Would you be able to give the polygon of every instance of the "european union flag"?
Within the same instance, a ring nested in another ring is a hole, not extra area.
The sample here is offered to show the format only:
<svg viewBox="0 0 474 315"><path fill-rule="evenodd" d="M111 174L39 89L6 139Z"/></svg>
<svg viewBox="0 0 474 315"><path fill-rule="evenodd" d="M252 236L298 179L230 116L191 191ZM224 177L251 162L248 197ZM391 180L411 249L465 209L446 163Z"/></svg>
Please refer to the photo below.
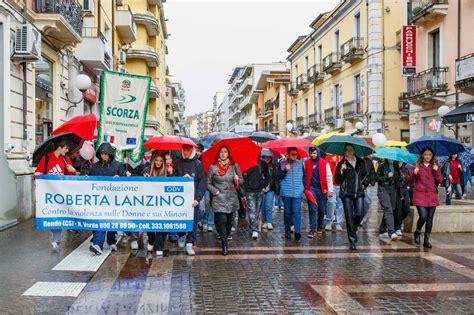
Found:
<svg viewBox="0 0 474 315"><path fill-rule="evenodd" d="M136 145L136 138L126 138L126 144L129 145Z"/></svg>

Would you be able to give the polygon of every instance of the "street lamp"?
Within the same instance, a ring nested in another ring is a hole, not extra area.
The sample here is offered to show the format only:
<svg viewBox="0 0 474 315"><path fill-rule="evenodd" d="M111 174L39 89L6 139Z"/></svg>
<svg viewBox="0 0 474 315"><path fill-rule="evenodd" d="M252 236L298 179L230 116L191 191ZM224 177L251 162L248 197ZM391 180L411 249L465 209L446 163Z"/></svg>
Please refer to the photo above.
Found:
<svg viewBox="0 0 474 315"><path fill-rule="evenodd" d="M452 110L447 106L445 105L438 107L438 115L440 116L442 124L444 124L449 130L453 131L456 136L456 131L457 130L453 129L453 124L449 124L444 117L447 114Z"/></svg>
<svg viewBox="0 0 474 315"><path fill-rule="evenodd" d="M67 99L72 105L67 108L66 112L66 116L67 116L70 109L77 106L80 103L84 100L83 94L86 90L90 88L92 84L90 77L84 74L79 74L76 78L74 84L76 88L80 91L81 91L81 97L79 101L73 101L69 99L69 95L67 95Z"/></svg>
<svg viewBox="0 0 474 315"><path fill-rule="evenodd" d="M355 128L360 132L362 132L364 129L364 125L363 123L359 121L360 122L358 122L355 124Z"/></svg>

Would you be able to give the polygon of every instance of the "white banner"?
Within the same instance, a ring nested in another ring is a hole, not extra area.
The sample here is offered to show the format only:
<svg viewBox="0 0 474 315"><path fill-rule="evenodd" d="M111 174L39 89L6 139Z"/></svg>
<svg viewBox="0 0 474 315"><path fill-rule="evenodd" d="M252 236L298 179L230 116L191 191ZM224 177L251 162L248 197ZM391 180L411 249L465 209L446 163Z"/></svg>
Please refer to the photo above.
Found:
<svg viewBox="0 0 474 315"><path fill-rule="evenodd" d="M64 176L42 175L36 179L36 225L38 229L67 229L90 230L177 232L191 231L193 227L194 210L192 206L194 198L194 178L178 177L115 177L93 176Z"/></svg>
<svg viewBox="0 0 474 315"><path fill-rule="evenodd" d="M141 158L142 146L150 91L151 77L141 76L108 71L103 71L101 81L101 90L100 117L98 141L98 146L103 142L109 142L118 150L117 155L120 156L123 150L128 150L132 151L130 158L137 163Z"/></svg>

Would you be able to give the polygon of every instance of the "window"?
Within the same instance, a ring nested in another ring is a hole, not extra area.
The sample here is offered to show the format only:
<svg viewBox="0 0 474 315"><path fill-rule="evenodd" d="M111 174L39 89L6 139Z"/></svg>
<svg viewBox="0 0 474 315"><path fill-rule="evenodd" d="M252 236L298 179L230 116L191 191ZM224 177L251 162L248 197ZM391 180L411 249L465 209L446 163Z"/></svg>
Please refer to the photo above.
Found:
<svg viewBox="0 0 474 315"><path fill-rule="evenodd" d="M409 129L401 129L400 132L400 140L403 141L407 142L408 144L410 141L410 133Z"/></svg>
<svg viewBox="0 0 474 315"><path fill-rule="evenodd" d="M305 98L304 103L305 101L304 116L304 125L307 125L308 111L308 106L309 106L308 102L308 98Z"/></svg>
<svg viewBox="0 0 474 315"><path fill-rule="evenodd" d="M319 45L318 48L318 63L320 66L321 68L323 61L322 63L323 58L322 53L323 55L322 45Z"/></svg>
<svg viewBox="0 0 474 315"><path fill-rule="evenodd" d="M305 73L309 72L308 71L309 65L309 61L308 56L305 56Z"/></svg>
<svg viewBox="0 0 474 315"><path fill-rule="evenodd" d="M361 90L360 83L360 74L354 76L354 100L356 101L360 101Z"/></svg>
<svg viewBox="0 0 474 315"><path fill-rule="evenodd" d="M318 122L322 120L322 92L318 92L317 97L317 108L316 112L317 114Z"/></svg>
<svg viewBox="0 0 474 315"><path fill-rule="evenodd" d="M338 57L340 50L339 37L340 33L339 35L339 30L337 30L336 32L335 30L334 37L334 51Z"/></svg>
<svg viewBox="0 0 474 315"><path fill-rule="evenodd" d="M439 29L436 30L429 33L429 60L432 67L440 67L440 33Z"/></svg>
<svg viewBox="0 0 474 315"><path fill-rule="evenodd" d="M298 65L295 65L294 68L294 75L295 81L298 76Z"/></svg>
<svg viewBox="0 0 474 315"><path fill-rule="evenodd" d="M292 114L293 118L293 121L295 121L297 116L298 110L297 111L298 107L298 105L299 104L295 103L293 109L293 116Z"/></svg>
<svg viewBox="0 0 474 315"><path fill-rule="evenodd" d="M334 108L335 118L338 118L339 116L338 114L340 110L340 85L338 84L337 83L334 87Z"/></svg>
<svg viewBox="0 0 474 315"><path fill-rule="evenodd" d="M360 13L357 13L354 17L354 37L359 38L361 38L361 24Z"/></svg>

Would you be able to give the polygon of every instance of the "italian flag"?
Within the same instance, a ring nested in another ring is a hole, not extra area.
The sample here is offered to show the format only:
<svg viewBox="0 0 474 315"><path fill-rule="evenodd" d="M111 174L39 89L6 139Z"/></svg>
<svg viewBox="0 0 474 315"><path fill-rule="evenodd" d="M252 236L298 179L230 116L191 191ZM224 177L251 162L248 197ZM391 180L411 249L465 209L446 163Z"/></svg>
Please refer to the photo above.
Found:
<svg viewBox="0 0 474 315"><path fill-rule="evenodd" d="M114 143L115 137L110 135L104 135L104 137L103 141L105 142Z"/></svg>

